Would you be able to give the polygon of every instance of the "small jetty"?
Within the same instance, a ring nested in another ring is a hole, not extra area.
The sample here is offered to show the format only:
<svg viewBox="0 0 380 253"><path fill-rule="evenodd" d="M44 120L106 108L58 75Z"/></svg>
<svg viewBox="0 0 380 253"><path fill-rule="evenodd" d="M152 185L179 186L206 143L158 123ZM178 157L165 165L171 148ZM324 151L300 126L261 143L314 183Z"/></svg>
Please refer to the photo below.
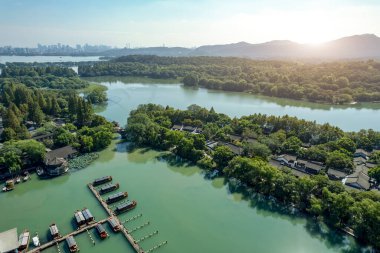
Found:
<svg viewBox="0 0 380 253"><path fill-rule="evenodd" d="M108 206L106 202L102 199L92 184L88 184L88 186L91 191L103 207L109 215L110 217L109 221L112 217L113 220L117 222L117 224L122 224L114 213ZM120 230L133 248L137 253L144 253L144 251L132 236L133 235L129 234L127 230L121 225L120 226Z"/></svg>
<svg viewBox="0 0 380 253"><path fill-rule="evenodd" d="M97 179L92 183L88 183L88 187L99 202L108 214L108 218L98 221L97 222L88 208L85 208L81 211L77 210L74 214L74 218L78 226L78 229L68 234L61 236L55 223L53 223L49 227L53 240L43 244L35 243L36 247L29 251L29 253L38 253L50 247L57 246L58 252L60 252L59 243L65 240L70 252L78 252L79 248L74 238L75 236L85 232L87 232L94 246L95 242L91 236L89 230L95 228L101 238L104 239L109 236L104 228L103 224L108 222L113 231L122 233L136 253L150 252L168 243L166 241L155 246L147 251L144 251L138 243L149 238L157 234L158 230L137 240L134 239L131 233L144 227L150 224L149 221L131 230L127 230L116 215L118 213L123 213L136 207L137 203L136 201L127 201L117 206L115 211L110 208L100 195L102 190L107 192L119 188L119 184L109 184L102 187L98 192L94 185L98 184L98 185L112 180L112 177L102 177L104 178ZM30 236L28 231L24 231L23 237L20 236L20 240L24 243L20 245L26 245L25 251L20 252L26 252L29 244L29 240ZM112 195L117 199L115 202L119 200L127 196L126 191ZM139 214L125 221L124 223L142 216L142 214ZM123 195L124 197L118 197Z"/></svg>
<svg viewBox="0 0 380 253"><path fill-rule="evenodd" d="M92 184L93 186L97 186L108 182L112 181L112 176L106 176L104 177L98 178L94 180Z"/></svg>
<svg viewBox="0 0 380 253"><path fill-rule="evenodd" d="M120 200L124 199L128 197L128 193L126 192L119 192L110 196L106 199L107 204L115 203L116 202Z"/></svg>
<svg viewBox="0 0 380 253"><path fill-rule="evenodd" d="M32 253L36 253L40 252L57 244L67 239L68 237L73 236L73 237L87 231L88 230L93 228L98 224L103 224L108 221L106 220L108 219L104 219L97 222L91 223L93 224L86 225L81 228L66 235L60 237L54 240L52 240L33 249L27 252Z"/></svg>
<svg viewBox="0 0 380 253"><path fill-rule="evenodd" d="M115 184L108 184L102 187L101 188L99 192L100 195L105 194L109 192L111 192L119 188L119 184L117 183Z"/></svg>

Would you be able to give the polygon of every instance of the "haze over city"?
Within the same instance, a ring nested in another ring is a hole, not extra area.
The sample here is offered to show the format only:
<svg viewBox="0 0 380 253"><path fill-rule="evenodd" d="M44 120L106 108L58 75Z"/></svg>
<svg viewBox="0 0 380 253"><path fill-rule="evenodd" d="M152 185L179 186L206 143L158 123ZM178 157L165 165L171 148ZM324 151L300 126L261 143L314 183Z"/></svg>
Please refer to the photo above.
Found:
<svg viewBox="0 0 380 253"><path fill-rule="evenodd" d="M35 47L37 43L48 44L60 43L73 45L80 44L104 44L112 46L123 47L127 45L131 47L166 46L176 46L193 47L209 44L223 44L244 41L252 43L259 43L274 40L289 40L301 43L309 43L314 44L356 34L372 33L380 35L380 2L375 0L367 0L361 1L355 0L345 1L341 0L327 1L290 1L286 0L252 1L247 0L225 1L208 0L202 1L176 1L172 0L162 1L151 0L137 1L124 1L120 0L104 1L97 0L91 1L79 1L69 0L65 1L49 0L34 1L20 0L1 0L0 17L0 28L2 32L1 46L9 45L24 47Z"/></svg>

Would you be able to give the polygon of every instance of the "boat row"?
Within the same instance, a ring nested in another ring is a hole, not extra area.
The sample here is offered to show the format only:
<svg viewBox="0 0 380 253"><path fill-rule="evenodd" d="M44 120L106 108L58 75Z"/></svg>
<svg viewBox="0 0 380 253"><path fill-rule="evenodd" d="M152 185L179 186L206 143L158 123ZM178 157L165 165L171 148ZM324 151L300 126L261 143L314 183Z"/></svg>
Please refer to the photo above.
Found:
<svg viewBox="0 0 380 253"><path fill-rule="evenodd" d="M80 227L86 224L86 223L88 224L94 222L95 220L94 216L93 216L88 208L85 208L81 211L79 211L79 210L74 213L74 217L77 224Z"/></svg>

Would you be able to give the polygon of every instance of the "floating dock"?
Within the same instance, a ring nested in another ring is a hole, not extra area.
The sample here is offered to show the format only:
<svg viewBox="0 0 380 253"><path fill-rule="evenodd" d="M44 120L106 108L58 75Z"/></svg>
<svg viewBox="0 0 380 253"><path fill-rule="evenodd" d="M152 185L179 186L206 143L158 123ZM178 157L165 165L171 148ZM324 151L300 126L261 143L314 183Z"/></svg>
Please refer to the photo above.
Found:
<svg viewBox="0 0 380 253"><path fill-rule="evenodd" d="M66 240L66 238L80 234L88 230L89 229L94 228L97 224L101 224L106 223L108 218L97 222L95 222L89 225L87 225L79 229L68 234L51 241L50 241L35 248L27 252L32 253L37 253L48 248L57 244L65 240Z"/></svg>
<svg viewBox="0 0 380 253"><path fill-rule="evenodd" d="M140 226L129 231L125 228L123 224L142 216L142 214L137 215L123 222L121 222L114 212L101 197L99 192L95 188L92 183L89 183L88 186L91 191L109 215L110 216L105 219L98 221L91 220L90 223L85 224L86 219L86 215L80 211L75 212L75 218L77 222L80 227L75 231L63 236L61 236L44 244L43 244L28 251L28 253L38 253L50 247L55 246L59 247L58 244L63 241L70 237L73 237L84 232L90 233L87 230L94 228L99 225L107 222L111 218L115 220L121 226L121 231L132 247L136 253L145 253L150 252L168 243L167 241L163 242L156 246L146 252L140 247L139 242L149 238L158 233L158 230L136 241L131 234L132 232L145 226L149 224L148 222ZM81 213L83 217L79 217L79 213ZM90 235L90 239L94 242ZM81 225L82 221L84 224Z"/></svg>
<svg viewBox="0 0 380 253"><path fill-rule="evenodd" d="M143 250L132 236L131 234L127 232L127 231L122 224L118 218L114 213L108 206L106 202L102 199L100 195L93 186L92 184L88 184L88 186L91 191L98 200L103 207L105 209L109 216L113 218L118 221L118 222L122 227L121 231L128 241L135 251L135 252L140 253L144 253L144 251Z"/></svg>

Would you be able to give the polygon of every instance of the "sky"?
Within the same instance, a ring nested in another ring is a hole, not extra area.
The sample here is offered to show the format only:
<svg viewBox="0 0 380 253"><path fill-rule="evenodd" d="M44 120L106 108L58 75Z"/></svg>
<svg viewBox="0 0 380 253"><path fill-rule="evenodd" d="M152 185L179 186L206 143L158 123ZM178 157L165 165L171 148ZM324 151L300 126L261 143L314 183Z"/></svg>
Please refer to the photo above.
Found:
<svg viewBox="0 0 380 253"><path fill-rule="evenodd" d="M260 43L273 40L289 40L301 43L310 43L314 44L335 39L346 36L369 33L380 35L380 0L214 0L194 0L190 1L178 0L69 0L0 0L0 47L5 45L35 47L37 43L46 44L54 44L59 43L72 45L81 44L103 44L120 47L128 45L132 47L164 46L177 46L194 47L202 45L235 43L242 41L253 43Z"/></svg>

